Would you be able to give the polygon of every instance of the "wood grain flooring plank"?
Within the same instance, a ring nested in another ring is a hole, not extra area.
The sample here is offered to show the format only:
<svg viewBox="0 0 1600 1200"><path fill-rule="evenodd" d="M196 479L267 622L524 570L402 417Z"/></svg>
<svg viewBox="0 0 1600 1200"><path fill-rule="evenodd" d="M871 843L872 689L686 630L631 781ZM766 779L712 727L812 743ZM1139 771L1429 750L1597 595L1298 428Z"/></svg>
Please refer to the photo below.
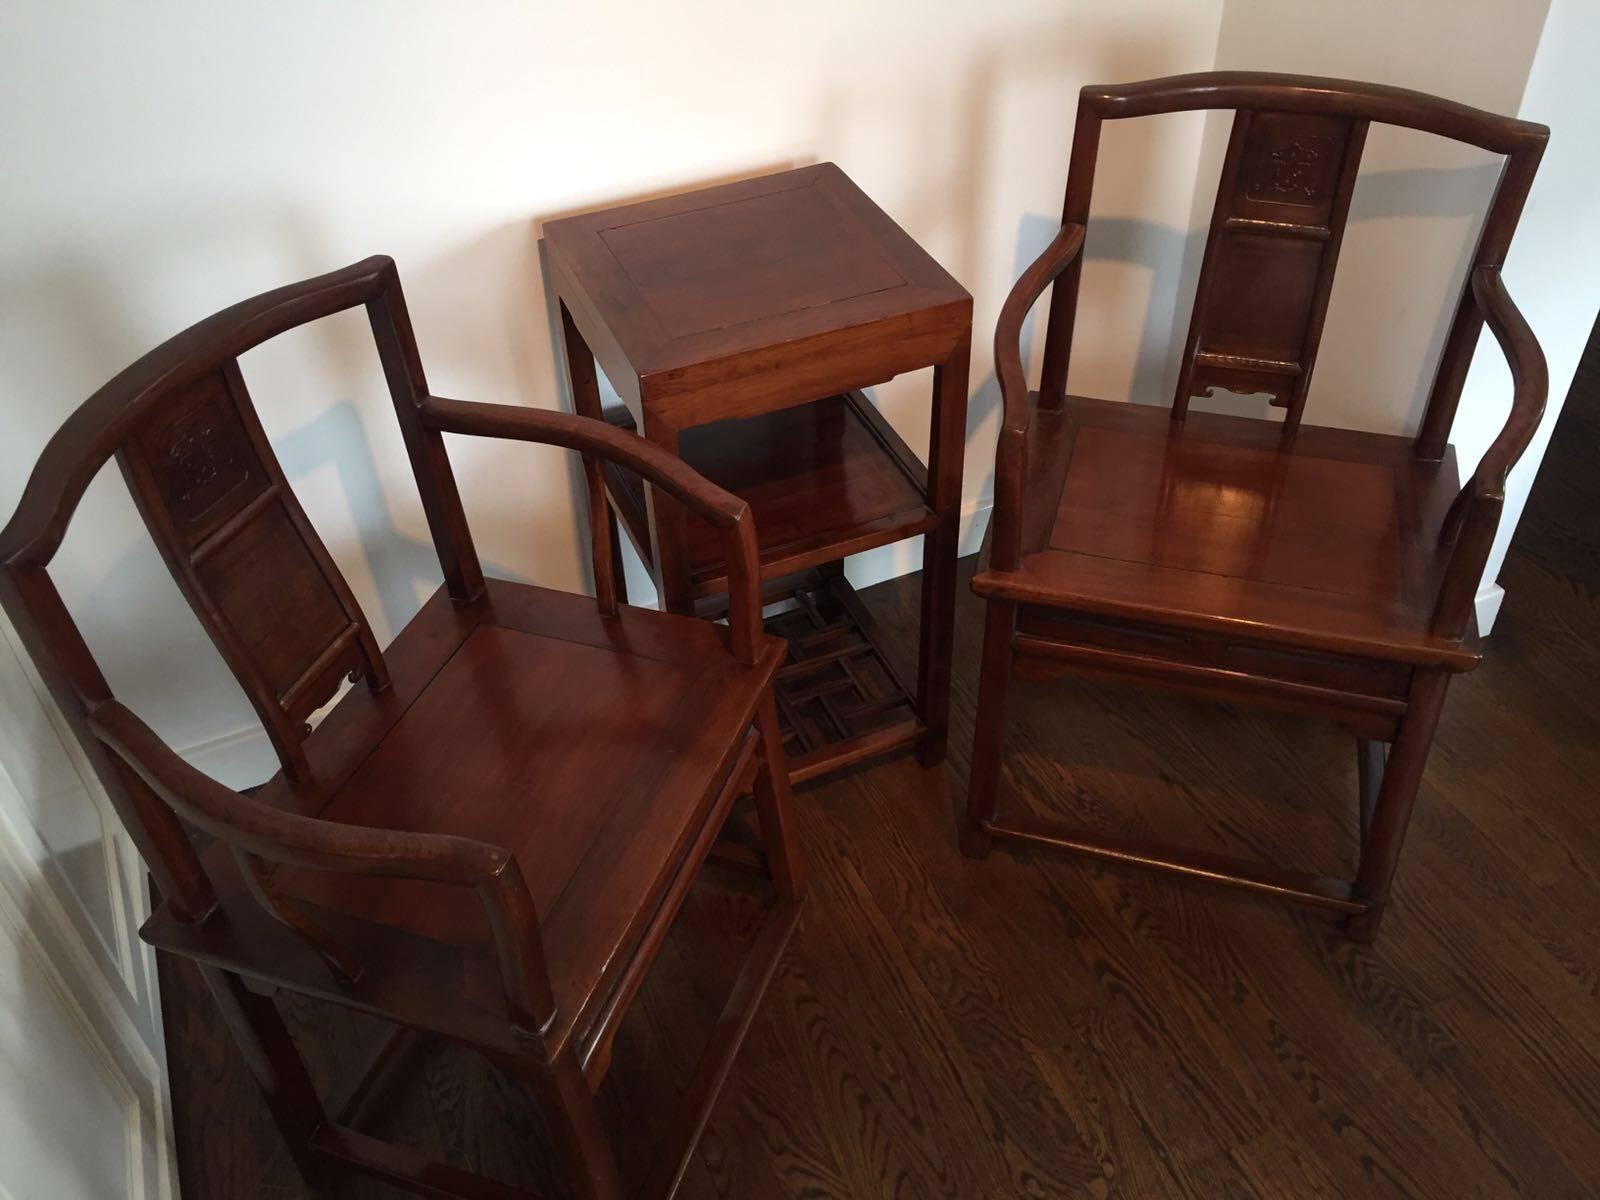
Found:
<svg viewBox="0 0 1600 1200"><path fill-rule="evenodd" d="M1453 683L1381 938L1370 947L1347 942L1326 917L1244 895L1027 848L999 847L982 863L956 852L954 818L965 798L983 608L965 589L958 600L950 759L943 773L902 758L804 789L797 797L799 836L811 859L812 898L684 1184L683 1200L1010 1200L1015 1197L1151 1200L1308 1200L1385 1197L1569 1200L1600 1195L1600 752L1600 494L1600 351L1595 352L1590 393L1570 399L1501 577L1508 596L1482 669ZM1153 834L1219 852L1295 859L1309 870L1339 874L1355 860L1356 758L1349 736L1331 727L1130 689L1071 683L1015 686L1008 725L1003 804L1071 817L1101 831ZM621 1031L600 1103L629 1180L642 1177L662 1108L681 1086L716 1015L756 907L736 888L698 883ZM182 1190L205 1200L299 1200L306 1192L192 966L160 962ZM458 1047L431 1044L365 1124L463 1168L554 1191L544 1124L528 1091ZM373 1031L352 1017L296 1000L285 1014L323 1086L360 1061ZM911 576L862 593L898 667L914 674L919 577ZM399 1194L359 1181L336 1194L358 1200Z"/></svg>

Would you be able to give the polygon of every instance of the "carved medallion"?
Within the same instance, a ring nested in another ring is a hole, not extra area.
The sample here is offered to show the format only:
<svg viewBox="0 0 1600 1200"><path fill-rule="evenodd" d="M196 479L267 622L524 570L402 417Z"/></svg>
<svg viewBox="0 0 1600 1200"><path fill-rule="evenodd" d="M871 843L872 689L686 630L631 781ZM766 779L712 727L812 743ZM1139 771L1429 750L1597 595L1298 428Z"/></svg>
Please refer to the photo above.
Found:
<svg viewBox="0 0 1600 1200"><path fill-rule="evenodd" d="M216 481L222 471L237 468L236 459L227 446L218 444L216 426L208 421L199 427L186 430L167 452L173 464L171 475L180 491L178 497L181 503L189 504L198 490Z"/></svg>
<svg viewBox="0 0 1600 1200"><path fill-rule="evenodd" d="M1258 152L1247 195L1250 200L1301 206L1317 206L1326 197L1336 164L1337 147L1329 138L1313 135L1299 135L1265 148L1265 153Z"/></svg>
<svg viewBox="0 0 1600 1200"><path fill-rule="evenodd" d="M1275 193L1312 199L1316 194L1314 169L1320 158L1318 148L1297 141L1272 152L1271 187Z"/></svg>
<svg viewBox="0 0 1600 1200"><path fill-rule="evenodd" d="M166 500L175 517L191 525L215 517L219 506L251 478L252 456L237 417L223 404L215 401L201 404L171 426L163 434L159 445L152 447Z"/></svg>

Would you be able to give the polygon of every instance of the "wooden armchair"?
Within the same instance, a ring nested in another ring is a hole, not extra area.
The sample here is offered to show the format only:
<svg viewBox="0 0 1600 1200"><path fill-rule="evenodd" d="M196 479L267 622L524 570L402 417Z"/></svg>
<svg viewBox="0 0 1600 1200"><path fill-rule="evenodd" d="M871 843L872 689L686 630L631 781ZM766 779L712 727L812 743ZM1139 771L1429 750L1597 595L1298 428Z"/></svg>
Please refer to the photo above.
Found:
<svg viewBox="0 0 1600 1200"><path fill-rule="evenodd" d="M1505 291L1499 272L1549 132L1544 128L1402 89L1299 76L1223 72L1083 89L1059 234L1017 282L998 319L994 353L1004 401L991 528L973 588L988 601L976 737L962 848L981 858L996 837L1041 844L1257 890L1347 914L1352 935L1370 938L1378 926L1450 676L1478 663L1473 600L1498 523L1506 475L1526 447L1543 411L1547 377L1539 346ZM1077 674L1317 715L1341 722L1357 736L1361 853L1354 881L1328 881L1287 869L1098 836L1030 818L1001 819L996 804L1007 685L1012 673L1035 679ZM1415 439L1302 425L1302 415L1366 128L1375 120L1473 144L1506 158ZM1101 121L1196 109L1236 110L1172 409L1064 395ZM1507 424L1463 488L1448 437L1471 356L1486 321L1509 359L1516 387ZM1189 398L1217 388L1268 395L1285 410L1282 422L1188 412ZM1028 392L1017 343L1025 314L1053 283L1040 390Z"/></svg>
<svg viewBox="0 0 1600 1200"><path fill-rule="evenodd" d="M784 646L761 632L756 542L748 507L650 444L586 418L430 396L393 262L381 257L250 299L195 325L130 366L73 413L45 448L0 543L0 597L156 879L162 898L141 934L158 948L196 960L304 1176L319 1185L352 1168L424 1196L528 1196L359 1133L320 1101L271 997L280 987L385 1018L398 1026L396 1049L416 1030L472 1045L539 1094L572 1191L588 1198L625 1194L591 1095L605 1077L615 1031L736 798L753 793L765 850L751 852L776 894L643 1195L673 1193L798 916L803 881L787 822L788 789L770 684ZM360 304L366 307L446 580L384 652L306 517L267 442L237 366L238 355L288 329ZM284 768L254 796L241 795L190 767L112 694L46 571L90 479L113 454L174 577L258 711ZM603 505L599 459L637 471L720 531L732 573L728 625L618 606L607 520L591 520L597 600L483 577L444 449L444 432L556 444L582 453L593 507ZM348 679L357 681L313 732L307 720Z"/></svg>

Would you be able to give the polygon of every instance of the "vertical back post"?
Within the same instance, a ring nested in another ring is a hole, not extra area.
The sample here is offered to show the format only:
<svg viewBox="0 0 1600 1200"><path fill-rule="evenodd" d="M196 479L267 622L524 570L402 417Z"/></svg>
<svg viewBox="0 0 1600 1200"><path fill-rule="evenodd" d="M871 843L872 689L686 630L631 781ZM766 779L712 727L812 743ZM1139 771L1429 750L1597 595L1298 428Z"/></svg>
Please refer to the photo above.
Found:
<svg viewBox="0 0 1600 1200"><path fill-rule="evenodd" d="M1039 403L1041 408L1059 408L1064 400L1084 252L1080 253L1052 286L1040 386ZM1063 224L1088 224L1102 122L1102 118L1092 99L1081 95L1075 126L1063 211Z"/></svg>
<svg viewBox="0 0 1600 1200"><path fill-rule="evenodd" d="M397 271L391 262L385 269L383 289L366 304L367 313L449 594L456 600L467 601L477 598L484 589L483 575L441 434L421 423L418 406L429 392Z"/></svg>

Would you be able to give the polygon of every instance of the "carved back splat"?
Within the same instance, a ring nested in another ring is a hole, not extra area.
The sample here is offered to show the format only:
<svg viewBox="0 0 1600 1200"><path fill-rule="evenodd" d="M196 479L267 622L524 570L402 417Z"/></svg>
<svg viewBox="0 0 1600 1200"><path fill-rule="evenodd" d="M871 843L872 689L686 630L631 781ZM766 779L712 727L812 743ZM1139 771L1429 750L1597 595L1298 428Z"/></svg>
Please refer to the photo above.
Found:
<svg viewBox="0 0 1600 1200"><path fill-rule="evenodd" d="M1236 114L1221 177L1174 402L1174 417L1183 416L1191 396L1205 396L1216 386L1240 393L1268 392L1274 405L1286 407L1285 427L1298 427L1312 372L1368 122L1326 115L1241 110Z"/></svg>
<svg viewBox="0 0 1600 1200"><path fill-rule="evenodd" d="M302 747L309 715L331 698L342 680L365 677L375 691L388 685L387 671L369 625L295 497L265 437L236 361L230 358L172 398L118 448L117 458L136 502L176 581L254 705L291 781L303 782L309 775Z"/></svg>

